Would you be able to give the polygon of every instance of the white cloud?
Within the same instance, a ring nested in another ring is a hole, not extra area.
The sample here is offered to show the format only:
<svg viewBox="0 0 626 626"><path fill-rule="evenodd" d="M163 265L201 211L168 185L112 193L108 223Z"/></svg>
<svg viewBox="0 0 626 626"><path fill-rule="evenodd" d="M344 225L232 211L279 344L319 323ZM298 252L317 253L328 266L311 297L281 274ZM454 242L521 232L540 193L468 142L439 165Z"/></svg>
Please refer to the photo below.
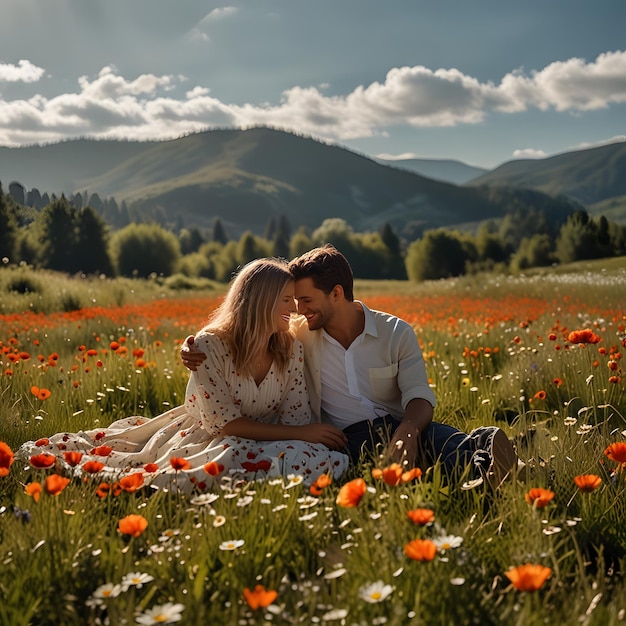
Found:
<svg viewBox="0 0 626 626"><path fill-rule="evenodd" d="M392 68L383 81L358 87L346 95L327 95L315 87L295 86L285 91L278 103L229 104L210 96L207 88L195 85L182 96L166 97L187 79L182 76L144 74L132 80L124 79L113 66L105 66L94 79L84 76L78 79L79 91L50 98L36 96L28 100L0 101L0 145L15 145L60 139L78 135L100 137L162 139L217 126L247 127L253 125L267 125L292 130L333 141L383 135L392 126L436 127L478 123L494 112L513 114L533 108L564 113L602 109L614 104L626 103L626 51L601 54L593 63L575 59L550 64L542 70L529 74L516 70L504 76L499 84L482 82L453 68L433 70L422 66ZM44 72L27 61L19 61L24 77ZM543 155L523 150L515 155ZM4 68L17 66L0 66L0 78Z"/></svg>
<svg viewBox="0 0 626 626"><path fill-rule="evenodd" d="M200 24L204 23L213 22L233 15L238 12L238 8L233 6L225 6L227 7L216 8L209 12L200 22Z"/></svg>
<svg viewBox="0 0 626 626"><path fill-rule="evenodd" d="M227 7L216 8L212 10L199 21L187 34L187 38L192 41L197 41L206 42L210 41L210 37L207 31L214 23L232 16L239 12L239 8L231 6L225 6Z"/></svg>
<svg viewBox="0 0 626 626"><path fill-rule="evenodd" d="M31 83L39 81L45 71L44 69L34 65L29 60L20 60L17 65L11 64L0 64L0 82L20 82Z"/></svg>
<svg viewBox="0 0 626 626"><path fill-rule="evenodd" d="M513 157L516 159L539 159L544 158L548 156L544 151L531 148L527 148L523 149L518 149L513 152Z"/></svg>

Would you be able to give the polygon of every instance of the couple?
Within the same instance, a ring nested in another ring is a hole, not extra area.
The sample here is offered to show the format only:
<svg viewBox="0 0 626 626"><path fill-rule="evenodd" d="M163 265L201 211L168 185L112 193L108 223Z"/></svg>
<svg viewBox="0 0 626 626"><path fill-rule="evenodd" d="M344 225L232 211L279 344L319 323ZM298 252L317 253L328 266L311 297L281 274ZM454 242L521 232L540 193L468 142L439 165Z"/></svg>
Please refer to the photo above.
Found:
<svg viewBox="0 0 626 626"><path fill-rule="evenodd" d="M139 471L152 486L186 491L206 487L226 474L252 479L300 474L308 484L325 472L339 479L364 451L373 452L378 442L388 445L393 460L431 465L438 459L451 474L471 465L498 483L513 469L517 458L504 432L494 427L480 428L468 435L449 426L432 422L435 397L428 384L423 359L414 331L406 322L388 314L372 311L353 298L353 274L345 257L330 245L313 250L289 263L276 259L260 259L247 264L234 279L224 299L197 336L187 338L180 355L191 372L184 404L152 419L137 417L124 418L103 429L61 434L22 445L21 455L52 454L67 473L82 471L67 464L67 451L82 452L84 460L101 462L103 477L111 479ZM293 321L294 297L302 318Z"/></svg>

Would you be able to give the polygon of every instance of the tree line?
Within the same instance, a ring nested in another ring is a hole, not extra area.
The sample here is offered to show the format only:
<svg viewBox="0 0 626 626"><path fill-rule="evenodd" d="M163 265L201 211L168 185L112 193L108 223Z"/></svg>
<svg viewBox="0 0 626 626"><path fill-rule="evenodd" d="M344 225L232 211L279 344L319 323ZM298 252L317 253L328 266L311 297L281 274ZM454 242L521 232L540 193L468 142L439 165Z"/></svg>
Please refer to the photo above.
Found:
<svg viewBox="0 0 626 626"><path fill-rule="evenodd" d="M315 231L300 226L294 233L285 215L270 218L262 235L246 231L237 239L230 239L221 220L216 217L212 229L203 231L195 227L170 229L153 222L110 225L100 211L88 204L54 196L42 207L18 203L12 194L4 194L0 184L0 257L4 264L22 264L74 274L139 277L183 275L192 278L201 277L228 283L237 267L255 258L266 256L292 258L320 244L332 243L347 256L358 279L408 279L418 281L447 278L480 271L520 271L533 267L626 255L626 226L610 222L603 216L593 220L583 208L566 215L553 216L542 209L512 208L499 221L483 221L474 232L440 228L427 230L411 242L400 238L388 223L375 232L356 232L341 218L326 219Z"/></svg>

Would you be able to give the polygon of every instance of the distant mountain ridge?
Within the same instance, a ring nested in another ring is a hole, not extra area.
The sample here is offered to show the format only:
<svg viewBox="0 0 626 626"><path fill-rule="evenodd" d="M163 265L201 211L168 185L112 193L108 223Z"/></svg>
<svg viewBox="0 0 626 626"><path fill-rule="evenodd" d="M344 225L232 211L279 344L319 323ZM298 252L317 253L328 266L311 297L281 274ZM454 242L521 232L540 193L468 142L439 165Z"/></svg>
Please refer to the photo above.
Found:
<svg viewBox="0 0 626 626"><path fill-rule="evenodd" d="M291 133L260 127L245 130L229 129L207 131L168 141L132 142L81 139L54 144L21 148L0 148L0 177L5 193L11 181L52 194L96 193L102 198L114 198L119 205L123 200L136 215L189 226L210 227L217 216L221 218L232 237L247 229L260 234L271 217L284 214L295 228L302 224L314 229L327 218L341 217L357 231L375 230L388 221L398 233L411 239L430 227L471 228L482 221L501 218L507 208L502 201L529 209L539 207L561 213L576 210L580 205L550 198L539 192L509 190L504 194L494 193L481 182L492 173L484 174L463 186L423 176L396 162L391 166L340 147ZM583 162L584 154L574 153L574 158Z"/></svg>
<svg viewBox="0 0 626 626"><path fill-rule="evenodd" d="M459 185L462 185L482 175L486 174L489 170L469 165L458 160L444 159L426 159L422 158L400 159L388 159L376 158L375 160L382 164L392 167L396 167L415 172L423 176L444 182L448 182Z"/></svg>

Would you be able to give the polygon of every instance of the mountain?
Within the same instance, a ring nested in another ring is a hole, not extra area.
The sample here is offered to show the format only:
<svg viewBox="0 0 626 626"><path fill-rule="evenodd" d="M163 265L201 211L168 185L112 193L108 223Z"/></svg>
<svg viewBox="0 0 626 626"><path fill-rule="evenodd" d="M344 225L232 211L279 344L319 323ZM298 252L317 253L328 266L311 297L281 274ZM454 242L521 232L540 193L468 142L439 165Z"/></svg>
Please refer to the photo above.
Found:
<svg viewBox="0 0 626 626"><path fill-rule="evenodd" d="M488 172L487 169L472 166L456 160L444 159L388 159L376 158L376 161L384 165L395 167L412 171L429 178L458 185L462 185Z"/></svg>
<svg viewBox="0 0 626 626"><path fill-rule="evenodd" d="M584 205L592 215L601 212L608 217L626 223L626 142L619 142L597 147L564 153L552 157L541 159L509 161L469 182L473 186L479 185L524 187L541 191L553 196L565 195Z"/></svg>
<svg viewBox="0 0 626 626"><path fill-rule="evenodd" d="M51 194L96 193L102 198L114 198L118 204L125 200L132 215L165 223L209 228L218 215L233 238L245 230L261 233L270 218L285 215L294 228L300 225L315 229L327 218L341 217L357 231L374 231L388 221L401 236L412 239L429 227L470 228L483 220L500 218L511 205L530 208L539 206L560 214L578 209L537 192L532 195L525 190L494 194L487 188L460 186L431 179L407 170L381 164L368 157L311 138L266 128L253 128L246 130L226 129L203 132L168 141L134 142L128 141L78 140L27 148L0 148L0 179L6 192L11 181Z"/></svg>

